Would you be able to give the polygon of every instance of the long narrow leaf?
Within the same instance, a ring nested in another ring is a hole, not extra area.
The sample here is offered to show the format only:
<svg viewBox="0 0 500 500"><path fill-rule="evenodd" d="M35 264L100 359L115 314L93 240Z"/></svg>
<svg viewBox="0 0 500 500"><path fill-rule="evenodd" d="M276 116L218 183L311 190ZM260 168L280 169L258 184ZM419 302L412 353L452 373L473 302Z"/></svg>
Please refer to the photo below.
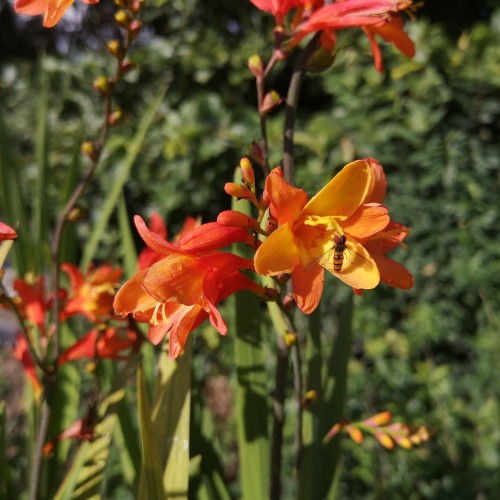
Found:
<svg viewBox="0 0 500 500"><path fill-rule="evenodd" d="M104 201L100 212L84 250L81 265L82 269L86 269L94 257L97 247L106 228L110 217L114 210L120 198L124 186L129 177L131 169L139 154L148 129L151 125L158 108L166 93L166 89L162 89L146 110L139 123L136 134L132 139L127 149L127 153L123 161L117 170L114 181Z"/></svg>
<svg viewBox="0 0 500 500"><path fill-rule="evenodd" d="M237 375L236 406L236 414L238 429L238 442L242 499L265 498L269 492L270 450L268 425L269 405L267 391L268 374L266 369L262 343L262 324L261 305L255 294L243 290L234 297L236 339L235 344L235 356ZM251 215L251 205L247 200L233 201L233 209ZM246 257L252 257L246 251L235 248L234 252ZM235 175L236 179L240 177L239 171Z"/></svg>
<svg viewBox="0 0 500 500"><path fill-rule="evenodd" d="M137 254L134 243L124 195L122 192L118 207L118 218L120 238L120 246L123 253L124 268L126 277L129 278L136 272L137 264Z"/></svg>
<svg viewBox="0 0 500 500"><path fill-rule="evenodd" d="M159 442L164 444L160 451L161 458L164 465L163 480L163 485L167 495L176 498L187 498L189 478L189 437L191 394L192 342L189 338L184 348L183 354L176 360L170 359L164 350L161 354L159 360L159 370L155 390L152 411L152 421L155 434Z"/></svg>
<svg viewBox="0 0 500 500"><path fill-rule="evenodd" d="M47 240L49 220L49 206L47 196L48 151L48 124L49 94L48 90L49 84L48 75L44 68L44 60L42 56L39 62L40 91L38 97L38 106L37 127L35 145L35 157L37 170L36 187L34 202L33 224L35 239L35 244L38 250L35 254L37 261L37 272L44 268L44 251L48 256Z"/></svg>
<svg viewBox="0 0 500 500"><path fill-rule="evenodd" d="M163 485L163 470L158 445L159 441L154 431L151 420L151 412L149 400L144 382L142 367L139 367L137 373L138 406L140 431L142 462L142 467L138 499L143 500L162 500L165 496Z"/></svg>

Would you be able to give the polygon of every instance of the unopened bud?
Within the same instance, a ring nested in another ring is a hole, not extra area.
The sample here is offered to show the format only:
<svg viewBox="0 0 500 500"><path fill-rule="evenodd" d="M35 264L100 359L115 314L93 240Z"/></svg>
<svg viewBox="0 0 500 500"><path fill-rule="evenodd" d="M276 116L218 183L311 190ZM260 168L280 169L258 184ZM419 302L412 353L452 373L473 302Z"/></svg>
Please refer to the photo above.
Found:
<svg viewBox="0 0 500 500"><path fill-rule="evenodd" d="M305 393L305 394L301 402L301 407L303 408L308 407L317 401L318 397L319 396L317 391L315 390L310 390Z"/></svg>
<svg viewBox="0 0 500 500"><path fill-rule="evenodd" d="M225 184L224 189L226 193L238 199L254 199L255 195L246 187L239 184L230 182Z"/></svg>
<svg viewBox="0 0 500 500"><path fill-rule="evenodd" d="M65 219L69 222L76 222L84 219L87 215L87 211L83 209L80 207L74 207L69 213Z"/></svg>
<svg viewBox="0 0 500 500"><path fill-rule="evenodd" d="M141 10L144 4L144 1L142 0L133 0L130 7L133 13L134 12L136 14Z"/></svg>
<svg viewBox="0 0 500 500"><path fill-rule="evenodd" d="M94 143L90 141L86 141L82 143L81 148L82 153L86 154L90 159L95 160L97 157L98 152L95 143Z"/></svg>
<svg viewBox="0 0 500 500"><path fill-rule="evenodd" d="M131 20L131 17L129 13L125 10L121 9L116 12L114 17L117 24L125 28L127 28Z"/></svg>
<svg viewBox="0 0 500 500"><path fill-rule="evenodd" d="M287 332L286 334L285 332L284 338L285 344L289 347L291 347L297 344L298 340L298 334L295 332Z"/></svg>
<svg viewBox="0 0 500 500"><path fill-rule="evenodd" d="M120 122L121 122L123 118L123 114L121 109L117 108L110 113L108 117L108 122L110 126L112 126L116 125Z"/></svg>
<svg viewBox="0 0 500 500"><path fill-rule="evenodd" d="M259 55L252 55L248 60L248 66L253 75L257 78L262 78L264 71L264 65L262 59Z"/></svg>
<svg viewBox="0 0 500 500"><path fill-rule="evenodd" d="M263 166L265 165L265 158L263 150L259 144L258 144L254 141L253 140L250 146L249 156L256 162L260 165Z"/></svg>
<svg viewBox="0 0 500 500"><path fill-rule="evenodd" d="M122 74L124 74L130 71L135 68L135 64L130 60L126 59L128 60L123 60L120 64L120 69Z"/></svg>
<svg viewBox="0 0 500 500"><path fill-rule="evenodd" d="M107 48L110 54L118 58L122 58L123 52L120 42L117 40L112 40L107 43Z"/></svg>
<svg viewBox="0 0 500 500"><path fill-rule="evenodd" d="M133 39L137 37L142 27L142 23L141 22L137 20L132 20L134 21L131 21L128 27L129 32L132 38Z"/></svg>
<svg viewBox="0 0 500 500"><path fill-rule="evenodd" d="M296 306L296 302L292 294L287 294L283 299L283 308L286 310L290 310L294 307ZM290 276L291 275L287 274L283 274L279 276L282 278L278 281L285 283L287 282Z"/></svg>
<svg viewBox="0 0 500 500"><path fill-rule="evenodd" d="M252 190L254 190L255 184L255 174L251 163L248 158L242 158L240 161L240 167L242 174L244 183Z"/></svg>
<svg viewBox="0 0 500 500"><path fill-rule="evenodd" d="M99 76L101 77L96 78L93 83L93 87L99 92L104 95L109 95L110 91L111 93L112 86L108 78L104 76Z"/></svg>
<svg viewBox="0 0 500 500"><path fill-rule="evenodd" d="M262 102L260 106L260 111L261 115L266 115L284 101L276 91L272 90L265 95Z"/></svg>
<svg viewBox="0 0 500 500"><path fill-rule="evenodd" d="M220 213L217 218L218 223L224 226L236 227L240 227L249 229L253 231L258 231L259 227L255 219L240 212L231 210L227 210Z"/></svg>

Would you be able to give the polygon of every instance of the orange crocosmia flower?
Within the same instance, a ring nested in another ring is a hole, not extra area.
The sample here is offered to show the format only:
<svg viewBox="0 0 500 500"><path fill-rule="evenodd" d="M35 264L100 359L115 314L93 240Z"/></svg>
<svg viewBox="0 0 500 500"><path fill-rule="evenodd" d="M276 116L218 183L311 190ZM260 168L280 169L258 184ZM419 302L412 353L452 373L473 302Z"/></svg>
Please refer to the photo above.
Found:
<svg viewBox="0 0 500 500"><path fill-rule="evenodd" d="M209 253L234 242L243 241L249 242L253 238L242 228L227 227L214 223L202 225L183 235L175 245L166 241L157 234L149 230L142 219L136 215L135 221L138 231L151 250L162 256L160 260L141 270L123 285L116 295L114 304L115 312L120 315L132 314L137 321L150 323L148 337L155 344L159 343L166 334L170 332L170 357L177 357L182 350L189 333L208 317L213 326L224 336L227 332L227 326L216 307L218 303L237 291L243 289L249 289L264 294L264 289L239 272L243 269L253 269L253 261L231 254L219 252Z"/></svg>
<svg viewBox="0 0 500 500"><path fill-rule="evenodd" d="M137 351L142 341L142 337L135 330L127 329L124 335L119 329L113 327L109 327L102 331L96 328L92 329L82 338L60 355L57 362L59 366L67 362L80 359L105 358L120 360L128 359L124 352L130 350Z"/></svg>
<svg viewBox="0 0 500 500"><path fill-rule="evenodd" d="M372 49L374 60L374 64L378 72L383 72L383 63L380 49L375 39L375 34L392 44L406 56L412 58L415 54L415 46L413 42L404 31L404 23L399 15L391 15L390 19L378 25L377 25L362 28L370 43Z"/></svg>
<svg viewBox="0 0 500 500"><path fill-rule="evenodd" d="M25 372L32 385L36 395L40 395L42 387L36 372L36 366L30 353L26 339L21 332L18 332L16 336L16 341L13 350L13 355L23 366Z"/></svg>
<svg viewBox="0 0 500 500"><path fill-rule="evenodd" d="M61 315L63 320L76 314L81 314L87 317L90 321L94 322L110 315L112 313L115 290L118 285L123 272L121 268L113 268L108 265L103 265L91 270L85 275L73 264L66 263L61 265L61 269L66 272L70 280L70 289L69 296Z"/></svg>
<svg viewBox="0 0 500 500"><path fill-rule="evenodd" d="M41 333L45 333L45 317L51 306L51 299L45 297L45 287L43 277L38 277L33 284L21 279L16 279L13 287L19 297L18 307L24 318L32 324L37 326Z"/></svg>
<svg viewBox="0 0 500 500"><path fill-rule="evenodd" d="M0 242L7 240L13 240L17 238L17 234L16 232L13 228L6 224L0 221Z"/></svg>
<svg viewBox="0 0 500 500"><path fill-rule="evenodd" d="M140 270L150 266L157 261L162 259L164 255L158 253L146 246L139 255L137 267ZM162 218L157 213L153 213L150 218L150 230L158 235L166 241L168 234L167 228ZM173 244L177 245L180 238L194 229L199 223L197 220L191 217L187 217L179 233L175 236Z"/></svg>
<svg viewBox="0 0 500 500"><path fill-rule="evenodd" d="M379 285L380 275L376 263L363 244L387 226L390 220L387 208L379 203L366 203L367 197L374 189L372 168L368 162L357 160L347 165L317 194L308 203L306 192L288 184L275 170L265 180L271 203L271 215L277 219L279 226L261 245L255 255L255 269L260 275L270 276L291 272L295 299L300 309L305 313L310 313L317 307L322 293L324 276L323 267L354 289L370 289ZM339 247L339 240L343 241L343 248ZM337 253L341 256L340 268Z"/></svg>
<svg viewBox="0 0 500 500"><path fill-rule="evenodd" d="M59 21L67 9L73 4L74 0L15 0L14 8L17 13L35 16L44 14L43 25L48 28L55 26ZM99 0L82 0L88 4L95 4L99 2Z"/></svg>
<svg viewBox="0 0 500 500"><path fill-rule="evenodd" d="M269 12L275 17L277 25L283 25L284 18L292 8L296 7L302 0L249 0L258 8L266 12Z"/></svg>
<svg viewBox="0 0 500 500"><path fill-rule="evenodd" d="M52 441L45 444L43 450L44 455L49 455L60 441L67 439L92 440L95 436L95 426L97 422L97 416L94 407L91 407L88 414L82 419L78 419L62 432Z"/></svg>

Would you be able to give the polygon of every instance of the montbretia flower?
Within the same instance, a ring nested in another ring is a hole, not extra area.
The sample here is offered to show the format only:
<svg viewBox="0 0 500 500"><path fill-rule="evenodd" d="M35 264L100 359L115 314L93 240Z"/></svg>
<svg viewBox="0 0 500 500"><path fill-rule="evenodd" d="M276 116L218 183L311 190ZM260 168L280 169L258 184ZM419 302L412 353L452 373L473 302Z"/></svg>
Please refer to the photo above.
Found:
<svg viewBox="0 0 500 500"><path fill-rule="evenodd" d="M13 228L6 224L0 221L0 242L7 240L13 240L17 238L17 234L16 232Z"/></svg>
<svg viewBox="0 0 500 500"><path fill-rule="evenodd" d="M16 0L14 4L14 8L17 13L35 16L43 14L44 15L43 26L49 28L56 25L69 7L74 3L74 0ZM88 4L95 4L99 2L99 0L82 0Z"/></svg>
<svg viewBox="0 0 500 500"><path fill-rule="evenodd" d="M254 243L254 238L244 228L227 227L214 223L204 224L186 233L174 244L168 242L156 233L148 229L142 218L135 216L135 224L141 236L151 250L163 257L151 265L141 270L123 285L116 295L114 304L115 312L120 315L132 314L137 321L150 323L148 337L156 345L169 332L170 356L175 358L180 354L190 332L208 318L214 327L224 336L228 329L216 306L220 302L237 291L247 289L264 294L265 290L239 271L246 269L253 270L253 261L235 255L216 251L221 248L236 242Z"/></svg>
<svg viewBox="0 0 500 500"><path fill-rule="evenodd" d="M123 273L122 268L113 268L108 265L102 265L88 271L85 275L73 264L65 263L60 267L68 276L70 280L70 289L68 298L61 315L63 320L76 314L81 314L87 317L92 322L108 318L112 313L114 296L121 277Z"/></svg>
<svg viewBox="0 0 500 500"><path fill-rule="evenodd" d="M308 202L306 192L288 184L276 169L266 179L266 189L271 201L271 214L278 221L279 227L266 238L255 254L255 269L260 275L271 276L287 273L291 274L295 300L303 313L311 313L317 306L322 294L325 269L356 290L371 289L379 284L381 277L375 258L371 255L366 246L369 241L388 227L390 220L387 208L375 199L385 196L385 177L378 161L355 161L347 165L317 194Z"/></svg>

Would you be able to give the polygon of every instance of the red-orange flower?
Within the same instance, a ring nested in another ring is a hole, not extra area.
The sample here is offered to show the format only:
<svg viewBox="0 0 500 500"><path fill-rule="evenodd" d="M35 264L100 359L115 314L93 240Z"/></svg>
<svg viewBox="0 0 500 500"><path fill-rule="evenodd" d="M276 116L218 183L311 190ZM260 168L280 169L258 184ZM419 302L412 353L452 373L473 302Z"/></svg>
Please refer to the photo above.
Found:
<svg viewBox="0 0 500 500"><path fill-rule="evenodd" d="M91 270L85 275L73 264L66 263L61 265L61 269L68 274L70 281L70 290L68 300L61 314L64 319L76 314L81 314L87 317L92 322L108 317L112 312L115 290L122 275L122 269L118 268L113 269L108 265L103 265Z"/></svg>
<svg viewBox="0 0 500 500"><path fill-rule="evenodd" d="M120 360L127 359L126 353L130 350L136 351L142 342L142 338L136 330L128 329L124 332L117 328L113 327L108 327L103 331L96 328L91 330L63 353L60 356L57 361L59 366L67 362L81 359L104 358Z"/></svg>
<svg viewBox="0 0 500 500"><path fill-rule="evenodd" d="M17 238L17 234L16 232L13 228L6 224L0 221L0 242L7 240L13 240Z"/></svg>
<svg viewBox="0 0 500 500"><path fill-rule="evenodd" d="M380 273L376 261L366 247L367 242L386 228L390 221L387 208L374 200L385 195L385 178L381 175L376 163L358 160L347 165L317 194L308 203L306 193L302 190L289 185L275 169L266 179L266 188L271 201L271 214L277 219L279 226L263 243L255 254L255 268L258 273L268 276L291 272L295 299L300 309L305 313L310 313L317 307L323 290L324 268L355 289L372 289L380 283Z"/></svg>
<svg viewBox="0 0 500 500"><path fill-rule="evenodd" d="M150 323L148 337L155 344L159 343L166 334L170 332L170 357L177 357L182 350L189 333L208 317L213 326L224 336L227 332L227 326L216 307L218 303L237 291L243 289L250 289L263 294L263 288L253 282L239 271L243 269L253 269L253 261L230 254L219 252L209 253L235 242L253 242L253 237L242 228L225 227L215 223L202 225L183 235L175 245L166 241L156 233L149 231L141 217L135 216L135 223L139 233L150 249L163 257L159 261L140 271L123 285L116 295L114 306L116 313L121 315L132 314L137 321Z"/></svg>
<svg viewBox="0 0 500 500"><path fill-rule="evenodd" d="M43 25L48 28L55 26L69 7L73 4L74 0L16 0L14 4L14 8L17 13L35 16L43 14L44 16ZM99 0L82 0L88 4L95 4L99 2Z"/></svg>
<svg viewBox="0 0 500 500"><path fill-rule="evenodd" d="M275 18L277 25L282 25L285 17L291 9L297 6L300 2L300 0L250 0L255 6L261 10L272 13Z"/></svg>
<svg viewBox="0 0 500 500"><path fill-rule="evenodd" d="M25 338L21 332L18 332L16 336L16 342L13 349L13 355L23 366L25 372L32 385L36 395L40 395L42 387L36 372L36 366L30 352Z"/></svg>
<svg viewBox="0 0 500 500"><path fill-rule="evenodd" d="M14 289L18 294L18 308L25 319L39 328L40 332L45 332L45 315L50 310L51 304L50 298L46 298L44 282L43 277L38 277L33 284L21 279L16 279L14 283Z"/></svg>

